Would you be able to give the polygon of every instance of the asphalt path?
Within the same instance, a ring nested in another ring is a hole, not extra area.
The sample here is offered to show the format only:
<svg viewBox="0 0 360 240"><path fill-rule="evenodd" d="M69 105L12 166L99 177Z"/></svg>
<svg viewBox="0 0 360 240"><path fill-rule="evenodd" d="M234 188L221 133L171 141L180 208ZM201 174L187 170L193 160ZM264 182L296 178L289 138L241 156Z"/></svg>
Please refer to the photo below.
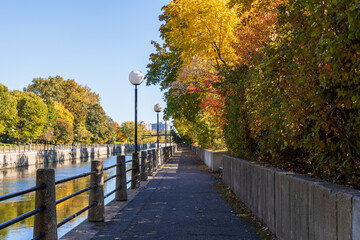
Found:
<svg viewBox="0 0 360 240"><path fill-rule="evenodd" d="M91 239L103 240L108 239L187 239L252 239L250 240L260 239L252 228L243 219L239 218L226 202L222 198L215 189L214 186L217 180L210 175L198 162L193 152L186 149L177 152L172 158L125 207L115 214L111 221L96 224L98 231Z"/></svg>

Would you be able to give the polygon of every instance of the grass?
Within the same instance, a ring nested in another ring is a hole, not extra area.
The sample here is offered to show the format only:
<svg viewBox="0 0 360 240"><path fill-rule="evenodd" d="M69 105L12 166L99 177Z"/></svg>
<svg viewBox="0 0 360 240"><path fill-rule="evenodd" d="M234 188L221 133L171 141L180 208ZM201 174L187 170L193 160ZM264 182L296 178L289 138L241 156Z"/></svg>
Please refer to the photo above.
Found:
<svg viewBox="0 0 360 240"><path fill-rule="evenodd" d="M223 198L231 207L235 212L237 216L238 217L244 219L256 232L260 238L267 240L272 240L277 239L268 229L268 228L263 225L251 212L236 196L223 182L219 182L215 184L215 188L220 194ZM216 176L214 177L218 178L219 173L213 175Z"/></svg>

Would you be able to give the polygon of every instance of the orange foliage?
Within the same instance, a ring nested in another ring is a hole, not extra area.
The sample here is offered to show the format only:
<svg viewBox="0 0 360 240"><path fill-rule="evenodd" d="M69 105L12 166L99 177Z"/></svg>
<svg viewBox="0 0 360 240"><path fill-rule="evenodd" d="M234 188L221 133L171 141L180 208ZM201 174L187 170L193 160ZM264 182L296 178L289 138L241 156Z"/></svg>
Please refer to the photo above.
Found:
<svg viewBox="0 0 360 240"><path fill-rule="evenodd" d="M252 3L251 9L243 14L240 18L240 22L242 23L238 28L235 34L237 38L237 43L233 46L238 57L237 60L237 64L251 65L255 62L262 59L263 55L262 48L265 46L266 42L270 36L270 31L271 27L275 25L277 20L276 13L276 6L285 1L279 0L274 1L272 0L257 0Z"/></svg>

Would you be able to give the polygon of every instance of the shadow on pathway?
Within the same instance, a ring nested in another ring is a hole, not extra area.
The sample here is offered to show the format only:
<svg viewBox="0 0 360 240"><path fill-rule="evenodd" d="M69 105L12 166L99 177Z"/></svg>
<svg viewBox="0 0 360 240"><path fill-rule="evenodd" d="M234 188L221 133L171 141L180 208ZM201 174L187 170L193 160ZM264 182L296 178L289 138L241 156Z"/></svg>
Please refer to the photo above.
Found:
<svg viewBox="0 0 360 240"><path fill-rule="evenodd" d="M195 155L190 150L184 149L179 151L175 155L147 184L130 202L113 216L111 220L103 223L92 223L91 231L95 232L90 239L102 240L107 239L200 239L259 239L254 230L242 219L238 218L213 187L216 181L211 175L201 168L199 164L195 159ZM77 237L72 238L71 232L67 234L65 239L80 239Z"/></svg>

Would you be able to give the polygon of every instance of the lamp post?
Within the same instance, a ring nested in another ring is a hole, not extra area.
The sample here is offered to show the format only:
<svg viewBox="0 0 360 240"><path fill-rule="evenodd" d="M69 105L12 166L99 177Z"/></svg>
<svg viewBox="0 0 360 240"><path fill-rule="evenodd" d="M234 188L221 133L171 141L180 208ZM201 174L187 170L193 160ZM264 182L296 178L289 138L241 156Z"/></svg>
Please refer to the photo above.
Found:
<svg viewBox="0 0 360 240"><path fill-rule="evenodd" d="M50 135L51 133L50 142L50 147L51 149L51 145L53 144L53 132L51 130Z"/></svg>
<svg viewBox="0 0 360 240"><path fill-rule="evenodd" d="M157 112L157 148L159 148L159 112L161 112L162 108L160 104L156 104L154 107L154 111Z"/></svg>
<svg viewBox="0 0 360 240"><path fill-rule="evenodd" d="M137 153L137 86L141 84L142 83L144 79L144 75L139 71L137 70L133 70L129 75L129 80L131 83L131 84L135 85L135 138L134 140L135 144L135 148L134 152Z"/></svg>
<svg viewBox="0 0 360 240"><path fill-rule="evenodd" d="M15 129L10 130L13 132L13 136L14 134ZM13 138L13 142L15 145L15 138Z"/></svg>
<svg viewBox="0 0 360 240"><path fill-rule="evenodd" d="M165 127L165 148L167 145L167 127L166 120L164 117Z"/></svg>
<svg viewBox="0 0 360 240"><path fill-rule="evenodd" d="M170 146L172 146L172 138L171 129L171 125L169 130L170 134Z"/></svg>
<svg viewBox="0 0 360 240"><path fill-rule="evenodd" d="M75 132L74 137L75 135L74 139L74 143L73 144L76 149L77 144L76 146L77 142L77 135Z"/></svg>

